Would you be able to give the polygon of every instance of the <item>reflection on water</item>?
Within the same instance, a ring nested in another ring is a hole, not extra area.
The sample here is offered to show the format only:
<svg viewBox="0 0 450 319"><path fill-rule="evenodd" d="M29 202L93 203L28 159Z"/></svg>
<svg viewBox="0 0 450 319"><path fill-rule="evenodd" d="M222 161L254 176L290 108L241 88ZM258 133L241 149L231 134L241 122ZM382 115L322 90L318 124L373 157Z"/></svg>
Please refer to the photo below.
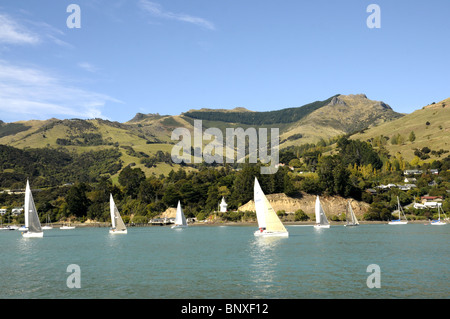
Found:
<svg viewBox="0 0 450 319"><path fill-rule="evenodd" d="M284 241L286 241L286 238L276 237L255 237L250 244L250 255L252 262L249 266L250 272L250 279L255 285L255 290L259 291L263 295L267 295L267 293L271 291L276 284L276 278L277 276L276 271L279 261L277 250Z"/></svg>

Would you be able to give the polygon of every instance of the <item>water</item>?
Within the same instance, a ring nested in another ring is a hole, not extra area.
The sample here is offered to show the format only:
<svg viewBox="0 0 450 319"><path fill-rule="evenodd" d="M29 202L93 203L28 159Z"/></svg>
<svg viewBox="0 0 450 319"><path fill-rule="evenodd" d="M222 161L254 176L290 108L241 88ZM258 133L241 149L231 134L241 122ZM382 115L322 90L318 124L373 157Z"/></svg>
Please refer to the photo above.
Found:
<svg viewBox="0 0 450 319"><path fill-rule="evenodd" d="M417 224L409 224L402 226L376 225L363 225L356 227L333 226L329 229L318 230L307 226L287 226L290 238L262 238L252 236L256 226L198 226L177 230L166 227L129 228L127 235L108 235L108 228L79 228L72 230L46 230L44 238L24 239L18 231L0 231L0 298L158 298L194 299L289 298L450 298L449 265L450 257L448 243L450 225L436 226ZM369 264L377 264L380 268L381 288L367 288L366 279L372 274L366 270ZM68 288L67 279L72 273L67 271L67 267L72 264L79 265L81 273L81 288Z"/></svg>

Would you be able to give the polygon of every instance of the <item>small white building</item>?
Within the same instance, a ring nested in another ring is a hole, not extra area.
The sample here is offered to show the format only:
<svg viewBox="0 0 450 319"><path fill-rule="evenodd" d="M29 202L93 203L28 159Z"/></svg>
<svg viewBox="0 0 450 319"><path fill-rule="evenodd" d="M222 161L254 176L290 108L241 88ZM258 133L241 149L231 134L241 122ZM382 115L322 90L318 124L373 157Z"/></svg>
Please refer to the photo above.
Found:
<svg viewBox="0 0 450 319"><path fill-rule="evenodd" d="M11 212L13 216L17 216L23 213L23 209L24 211L23 207L15 207L17 208L13 208Z"/></svg>
<svg viewBox="0 0 450 319"><path fill-rule="evenodd" d="M7 208L3 208L5 207L1 208L0 209L0 215L5 215L7 212Z"/></svg>
<svg viewBox="0 0 450 319"><path fill-rule="evenodd" d="M219 211L222 212L227 212L227 204L224 199L224 197L222 197L222 200L219 206L220 206L220 207Z"/></svg>

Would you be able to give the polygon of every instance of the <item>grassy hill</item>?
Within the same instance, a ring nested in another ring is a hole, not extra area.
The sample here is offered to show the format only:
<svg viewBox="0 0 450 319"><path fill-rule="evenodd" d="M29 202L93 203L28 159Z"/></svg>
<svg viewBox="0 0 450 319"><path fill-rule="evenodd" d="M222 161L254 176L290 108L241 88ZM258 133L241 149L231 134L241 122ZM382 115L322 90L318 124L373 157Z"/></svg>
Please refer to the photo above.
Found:
<svg viewBox="0 0 450 319"><path fill-rule="evenodd" d="M425 106L421 109L390 122L387 122L365 130L352 136L351 139L358 139L371 142L375 146L381 142L391 155L401 154L404 159L411 161L416 155L414 154L416 149L421 150L426 147L433 151L428 153L431 158L425 160L430 160L439 158L439 154L433 153L442 150L450 150L450 98L440 102ZM413 132L414 137L410 139L411 132Z"/></svg>
<svg viewBox="0 0 450 319"><path fill-rule="evenodd" d="M437 136L443 136L448 126L443 122L449 107L442 107L442 102L423 109L428 114L421 119L413 120L418 125L410 127L405 124L390 124L410 117L396 112L388 105L380 101L369 100L363 93L355 95L336 95L322 101L317 101L300 107L290 108L267 112L254 112L243 108L213 110L209 109L193 110L175 116L139 113L132 119L124 123L98 119L83 120L79 119L61 120L55 118L44 121L24 121L12 123L0 123L0 144L11 146L20 149L42 148L59 149L78 155L88 152L114 150L119 154L118 160L123 167L130 165L140 168L148 175L168 174L172 169L176 170L180 167L166 159L176 141L171 140L172 131L179 127L188 128L192 133L194 119L202 119L203 129L214 127L221 129L225 138L225 129L241 127L245 129L249 127L276 127L280 129L280 148L309 143L316 143L322 139L328 139L368 128L369 135L354 135L354 138L369 139L381 134L390 135L398 132L406 137L411 130L415 130L417 147L425 144ZM401 145L403 150L408 156L414 152L408 145ZM112 175L113 180L117 179L118 172ZM440 145L439 138L433 147ZM431 124L424 126L428 120ZM204 140L204 145L210 142ZM444 143L440 148L446 148ZM436 119L432 117L434 111Z"/></svg>

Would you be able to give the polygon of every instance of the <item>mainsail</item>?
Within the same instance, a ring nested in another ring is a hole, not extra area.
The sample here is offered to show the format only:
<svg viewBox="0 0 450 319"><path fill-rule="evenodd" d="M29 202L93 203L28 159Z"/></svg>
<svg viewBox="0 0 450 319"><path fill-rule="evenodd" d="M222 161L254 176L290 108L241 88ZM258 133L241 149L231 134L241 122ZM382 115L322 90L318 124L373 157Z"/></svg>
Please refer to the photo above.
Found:
<svg viewBox="0 0 450 319"><path fill-rule="evenodd" d="M254 194L255 204L255 208L257 216L259 228L266 229L267 232L287 232L287 231L274 210L267 199L261 188L257 179L255 177Z"/></svg>
<svg viewBox="0 0 450 319"><path fill-rule="evenodd" d="M329 223L327 219L324 211L320 202L319 196L316 197L315 209L316 223L320 224L321 225L329 225Z"/></svg>
<svg viewBox="0 0 450 319"><path fill-rule="evenodd" d="M348 201L347 215L346 217L347 221L347 225L359 225L359 223L355 215L351 205L350 201ZM350 219L349 217L350 214Z"/></svg>
<svg viewBox="0 0 450 319"><path fill-rule="evenodd" d="M123 221L117 208L113 199L112 194L110 194L110 212L111 216L112 228L118 231L122 231L126 230L126 227Z"/></svg>
<svg viewBox="0 0 450 319"><path fill-rule="evenodd" d="M25 195L25 203L24 207L25 213L25 227L27 227L28 231L28 232L35 233L42 232L42 230L33 198L29 184L29 181L27 180Z"/></svg>

